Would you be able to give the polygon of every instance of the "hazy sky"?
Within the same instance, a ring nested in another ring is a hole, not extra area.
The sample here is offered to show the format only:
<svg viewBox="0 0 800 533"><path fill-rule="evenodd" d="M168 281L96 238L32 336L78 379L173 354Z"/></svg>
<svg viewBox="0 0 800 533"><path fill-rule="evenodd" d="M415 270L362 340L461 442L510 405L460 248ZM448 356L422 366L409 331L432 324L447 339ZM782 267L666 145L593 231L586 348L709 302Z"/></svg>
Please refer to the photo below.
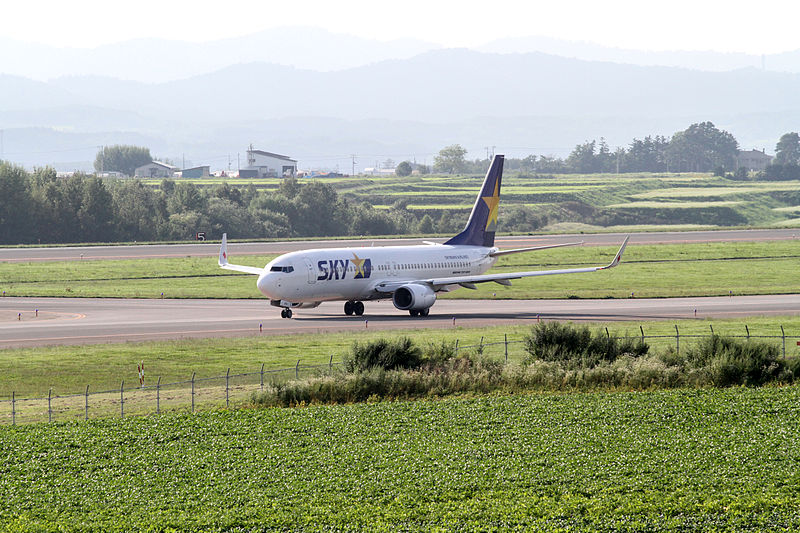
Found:
<svg viewBox="0 0 800 533"><path fill-rule="evenodd" d="M650 0L499 0L478 2L470 0L403 0L390 3L378 0L315 0L273 1L233 0L210 2L178 0L28 0L24 2L4 2L1 12L0 37L64 46L89 47L141 37L161 37L179 40L203 41L246 34L278 26L315 26L335 32L385 40L406 37L421 39L448 46L477 46L497 38L534 35L595 42L610 46L648 50L710 50L758 54L800 49L800 0L767 0L744 2L733 0L674 0L657 2Z"/></svg>

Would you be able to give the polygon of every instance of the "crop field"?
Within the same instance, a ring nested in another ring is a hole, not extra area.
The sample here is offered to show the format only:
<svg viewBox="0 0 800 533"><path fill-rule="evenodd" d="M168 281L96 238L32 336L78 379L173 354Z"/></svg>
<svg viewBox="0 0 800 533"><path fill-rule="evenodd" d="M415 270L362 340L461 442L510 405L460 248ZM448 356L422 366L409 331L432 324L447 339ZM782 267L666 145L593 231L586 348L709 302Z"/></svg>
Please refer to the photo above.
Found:
<svg viewBox="0 0 800 533"><path fill-rule="evenodd" d="M800 446L795 434L800 420L800 387L677 391L638 393L547 394L279 409L273 408L16 427L0 430L0 528L11 530L324 530L367 529L375 531L417 530L650 531L794 531L800 528Z"/></svg>
<svg viewBox="0 0 800 533"><path fill-rule="evenodd" d="M582 298L629 297L632 291L638 297L700 296L752 294L780 294L800 292L800 279L796 274L800 266L800 241L779 241L775 242L648 245L629 245L620 267L604 272L566 276L547 276L515 280L510 288L489 283L479 285L477 290L462 289L441 296L445 298ZM110 261L38 262L22 264L0 262L0 291L5 291L7 296L51 296L160 298L162 293L167 298L260 298L253 276L233 273L219 269L214 258L177 258ZM617 247L574 247L512 255L501 258L493 271L543 270L608 264L613 257ZM264 266L272 256L233 256L232 261L253 266Z"/></svg>

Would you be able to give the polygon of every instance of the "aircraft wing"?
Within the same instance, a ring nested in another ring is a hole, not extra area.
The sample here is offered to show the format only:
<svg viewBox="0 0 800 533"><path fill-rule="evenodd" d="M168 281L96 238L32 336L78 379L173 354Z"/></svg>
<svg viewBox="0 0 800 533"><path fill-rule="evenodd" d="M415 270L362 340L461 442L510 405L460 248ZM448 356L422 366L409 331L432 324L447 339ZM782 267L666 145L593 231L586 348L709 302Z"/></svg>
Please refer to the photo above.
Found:
<svg viewBox="0 0 800 533"><path fill-rule="evenodd" d="M494 282L505 285L510 285L510 280L537 276L593 272L612 268L618 265L630 237L627 235L613 261L609 265L602 266L566 269L518 272L476 275L423 279L411 281L392 281L379 283L373 288L380 292L394 292L397 288L410 283L417 283L431 286L435 291L447 285L460 285L467 288L474 288L475 283Z"/></svg>
<svg viewBox="0 0 800 533"><path fill-rule="evenodd" d="M222 241L219 254L219 266L224 269L259 275L265 272L263 268L232 264L228 263L227 246L227 234L223 233Z"/></svg>

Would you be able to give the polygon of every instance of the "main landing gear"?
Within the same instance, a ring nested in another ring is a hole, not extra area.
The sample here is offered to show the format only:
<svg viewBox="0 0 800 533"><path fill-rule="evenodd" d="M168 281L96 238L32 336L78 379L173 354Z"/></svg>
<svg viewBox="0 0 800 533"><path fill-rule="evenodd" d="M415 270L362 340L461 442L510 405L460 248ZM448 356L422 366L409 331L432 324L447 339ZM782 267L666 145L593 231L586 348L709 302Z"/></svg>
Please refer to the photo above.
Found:
<svg viewBox="0 0 800 533"><path fill-rule="evenodd" d="M429 316L430 308L424 308L426 309L416 310L409 310L409 312L410 316L415 317L419 316L421 317L425 317Z"/></svg>
<svg viewBox="0 0 800 533"><path fill-rule="evenodd" d="M359 301L346 301L344 305L344 310L345 314L349 316L354 314L359 316L363 315L364 311L364 306L363 302Z"/></svg>
<svg viewBox="0 0 800 533"><path fill-rule="evenodd" d="M281 317L284 318L292 318L292 310L288 308L284 308L281 312Z"/></svg>

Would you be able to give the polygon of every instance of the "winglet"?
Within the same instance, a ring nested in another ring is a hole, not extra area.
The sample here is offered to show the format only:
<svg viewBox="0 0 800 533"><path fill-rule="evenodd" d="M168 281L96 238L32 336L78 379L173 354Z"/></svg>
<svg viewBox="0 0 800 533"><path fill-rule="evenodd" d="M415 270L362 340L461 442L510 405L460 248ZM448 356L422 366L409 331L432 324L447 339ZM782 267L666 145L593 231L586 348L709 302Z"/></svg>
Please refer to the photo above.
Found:
<svg viewBox="0 0 800 533"><path fill-rule="evenodd" d="M219 255L219 266L222 267L226 266L228 264L227 255L227 234L223 233Z"/></svg>
<svg viewBox="0 0 800 533"><path fill-rule="evenodd" d="M601 269L607 269L615 267L620 263L623 254L629 239L631 235L627 235L613 261L608 265Z"/></svg>

